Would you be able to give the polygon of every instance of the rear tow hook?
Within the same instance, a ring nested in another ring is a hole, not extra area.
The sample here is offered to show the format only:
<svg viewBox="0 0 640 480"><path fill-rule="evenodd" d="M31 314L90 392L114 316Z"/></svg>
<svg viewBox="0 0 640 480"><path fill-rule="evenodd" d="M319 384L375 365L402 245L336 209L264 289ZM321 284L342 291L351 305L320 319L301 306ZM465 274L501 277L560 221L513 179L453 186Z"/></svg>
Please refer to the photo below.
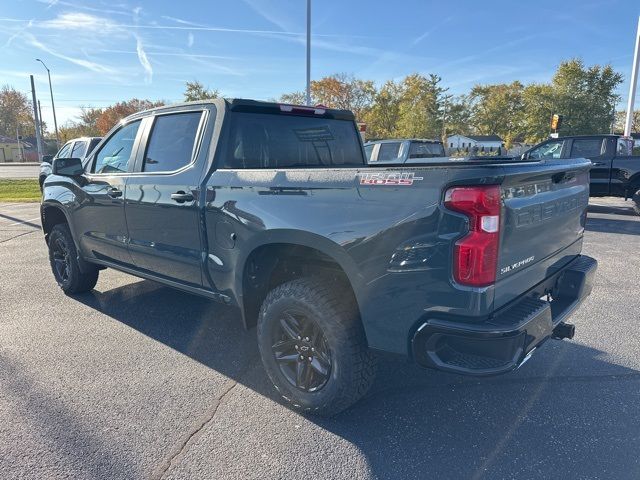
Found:
<svg viewBox="0 0 640 480"><path fill-rule="evenodd" d="M568 339L572 339L575 334L575 325L567 323L561 322L553 329L552 334L552 338L557 340Z"/></svg>

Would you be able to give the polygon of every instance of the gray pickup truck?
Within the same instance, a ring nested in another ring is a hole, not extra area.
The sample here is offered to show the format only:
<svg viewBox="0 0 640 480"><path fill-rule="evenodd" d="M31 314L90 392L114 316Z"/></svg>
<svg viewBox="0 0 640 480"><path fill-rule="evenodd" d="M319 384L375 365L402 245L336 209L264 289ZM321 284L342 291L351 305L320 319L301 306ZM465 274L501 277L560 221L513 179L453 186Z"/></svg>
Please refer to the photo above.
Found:
<svg viewBox="0 0 640 480"><path fill-rule="evenodd" d="M530 161L482 160L374 167L368 165L352 112L241 100L217 100L163 107L132 115L113 128L84 163L78 158L57 158L45 183L40 215L54 278L66 294L77 294L94 288L101 268L109 267L237 307L247 329L257 325L258 345L264 368L285 402L299 411L329 415L347 408L364 395L375 377L376 351L402 356L423 366L468 375L492 375L516 369L549 338L572 338L575 328L565 321L592 290L597 261L581 254L588 198L589 162L583 159Z"/></svg>

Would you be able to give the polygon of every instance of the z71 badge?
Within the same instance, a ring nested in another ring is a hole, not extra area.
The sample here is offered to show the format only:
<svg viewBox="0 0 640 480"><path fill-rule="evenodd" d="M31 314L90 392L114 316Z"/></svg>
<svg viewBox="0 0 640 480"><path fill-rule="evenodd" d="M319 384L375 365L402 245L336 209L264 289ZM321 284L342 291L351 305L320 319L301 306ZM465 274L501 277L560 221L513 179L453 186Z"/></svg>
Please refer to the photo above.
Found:
<svg viewBox="0 0 640 480"><path fill-rule="evenodd" d="M413 172L403 172L395 173L381 172L379 173L363 173L359 174L360 178L360 185L385 185L408 186L412 185L416 181L423 180L423 177L416 177Z"/></svg>

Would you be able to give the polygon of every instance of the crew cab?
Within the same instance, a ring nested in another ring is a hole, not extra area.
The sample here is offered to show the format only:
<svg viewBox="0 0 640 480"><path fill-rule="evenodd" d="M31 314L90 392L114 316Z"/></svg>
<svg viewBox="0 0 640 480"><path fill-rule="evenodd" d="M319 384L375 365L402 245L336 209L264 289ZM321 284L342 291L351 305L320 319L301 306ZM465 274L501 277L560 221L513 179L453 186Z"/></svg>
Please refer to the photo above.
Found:
<svg viewBox="0 0 640 480"><path fill-rule="evenodd" d="M581 253L586 215L590 162L584 159L527 161L487 159L380 167L368 166L353 114L348 111L241 100L218 99L153 109L129 116L111 130L85 163L75 158L57 158L45 184L40 216L54 278L67 295L92 290L102 268L109 267L237 307L245 327L257 327L258 346L265 371L282 397L293 409L329 416L348 407L364 395L374 379L377 352L402 356L423 366L468 375L492 375L516 369L549 338L572 338L575 328L565 321L591 291L597 263Z"/></svg>
<svg viewBox="0 0 640 480"><path fill-rule="evenodd" d="M389 164L421 163L428 159L438 159L443 160L446 156L442 141L430 139L398 139L396 140L382 140L369 142L365 144L365 151L368 163Z"/></svg>
<svg viewBox="0 0 640 480"><path fill-rule="evenodd" d="M603 135L567 136L548 140L533 147L522 155L522 160L585 158L591 160L593 165L590 174L590 196L614 196L626 199L633 198L635 212L640 213L640 148L634 146L634 139L617 135Z"/></svg>
<svg viewBox="0 0 640 480"><path fill-rule="evenodd" d="M38 176L40 189L42 192L43 188L43 183L47 176L51 174L53 160L57 158L86 158L100 141L103 137L81 137L70 140L54 155L44 155L40 167L40 171Z"/></svg>

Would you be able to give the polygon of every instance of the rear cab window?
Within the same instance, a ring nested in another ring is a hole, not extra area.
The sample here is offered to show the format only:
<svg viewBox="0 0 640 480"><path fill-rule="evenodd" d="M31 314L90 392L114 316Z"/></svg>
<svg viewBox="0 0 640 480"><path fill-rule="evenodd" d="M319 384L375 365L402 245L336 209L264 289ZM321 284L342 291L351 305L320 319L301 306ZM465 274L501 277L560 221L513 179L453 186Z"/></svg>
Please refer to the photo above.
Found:
<svg viewBox="0 0 640 480"><path fill-rule="evenodd" d="M365 162L359 134L353 121L322 117L282 114L243 112L232 112L231 117L231 126L228 138L228 148L223 167L228 168L251 169L354 167L364 166Z"/></svg>

